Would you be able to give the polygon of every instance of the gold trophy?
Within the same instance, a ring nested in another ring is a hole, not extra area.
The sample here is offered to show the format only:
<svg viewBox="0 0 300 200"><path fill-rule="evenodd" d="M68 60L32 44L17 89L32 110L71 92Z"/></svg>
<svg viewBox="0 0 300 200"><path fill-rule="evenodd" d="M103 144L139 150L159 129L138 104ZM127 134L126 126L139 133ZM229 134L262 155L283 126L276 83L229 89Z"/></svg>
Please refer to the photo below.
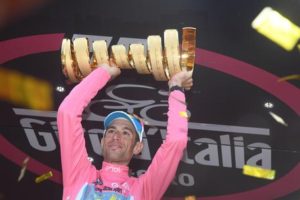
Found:
<svg viewBox="0 0 300 200"><path fill-rule="evenodd" d="M167 81L176 73L182 70L182 69L193 70L195 58L196 40L196 28L190 27L184 27L182 30L182 43L180 48L178 32L176 29L168 29L164 31L164 49L162 45L162 38L158 35L152 35L147 37L147 50L143 44L130 44L127 51L126 47L122 44L114 45L111 46L111 50L109 55L106 40L97 40L92 43L93 55L90 59L88 38L76 38L72 43L70 39L64 38L62 42L61 53L62 70L64 74L72 83L76 83L80 81L90 73L94 69L97 67L101 67L101 64L108 63L111 58L115 64L122 69L135 69L140 74L153 74L156 81Z"/></svg>

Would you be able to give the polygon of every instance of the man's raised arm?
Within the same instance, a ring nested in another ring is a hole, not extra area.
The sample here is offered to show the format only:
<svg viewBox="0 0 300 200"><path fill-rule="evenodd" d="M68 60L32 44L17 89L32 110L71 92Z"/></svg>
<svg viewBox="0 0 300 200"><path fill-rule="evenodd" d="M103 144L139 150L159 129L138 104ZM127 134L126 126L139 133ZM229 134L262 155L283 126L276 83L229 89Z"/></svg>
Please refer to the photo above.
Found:
<svg viewBox="0 0 300 200"><path fill-rule="evenodd" d="M160 199L163 195L174 178L176 171L183 154L183 152L186 147L187 142L188 124L187 110L185 102L185 98L184 89L189 90L192 86L193 82L192 77L192 72L183 71L174 75L169 82L169 87L170 93L168 102L169 102L168 118L167 127L167 132L166 139L156 153L148 169L144 175L142 175L140 180L144 186L146 197L146 199Z"/></svg>
<svg viewBox="0 0 300 200"><path fill-rule="evenodd" d="M63 178L63 183L65 187L73 183L77 179L81 177L89 178L83 174L90 174L86 172L91 170L95 171L95 167L87 160L88 155L85 147L84 132L83 128L81 124L82 118L82 113L84 109L89 103L93 97L95 97L99 90L104 87L109 80L120 74L120 69L115 67L111 67L107 65L100 66L92 72L77 85L72 90L68 96L63 101L58 109L57 120L59 135Z"/></svg>

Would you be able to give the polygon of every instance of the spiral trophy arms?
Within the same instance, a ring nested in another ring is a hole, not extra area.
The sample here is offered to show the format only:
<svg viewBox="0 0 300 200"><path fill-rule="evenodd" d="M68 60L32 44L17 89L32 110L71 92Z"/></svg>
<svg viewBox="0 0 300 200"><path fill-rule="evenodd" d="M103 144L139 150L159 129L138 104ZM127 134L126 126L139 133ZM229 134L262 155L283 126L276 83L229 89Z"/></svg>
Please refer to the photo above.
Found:
<svg viewBox="0 0 300 200"><path fill-rule="evenodd" d="M157 81L167 81L176 73L182 70L182 69L193 70L195 58L196 40L196 28L190 27L184 27L182 30L182 42L180 47L178 32L176 29L168 29L164 31L164 47L162 44L162 38L158 35L150 35L147 39L147 48L142 44L129 44L128 50L123 44L113 45L111 46L111 50L109 55L107 44L105 40L97 40L92 42L92 57L90 57L89 46L88 38L77 38L72 42L70 39L64 38L62 42L61 51L61 60L63 73L70 82L75 83L80 82L85 77L94 69L102 64L108 63L111 58L115 64L122 69L135 69L140 74L152 74Z"/></svg>

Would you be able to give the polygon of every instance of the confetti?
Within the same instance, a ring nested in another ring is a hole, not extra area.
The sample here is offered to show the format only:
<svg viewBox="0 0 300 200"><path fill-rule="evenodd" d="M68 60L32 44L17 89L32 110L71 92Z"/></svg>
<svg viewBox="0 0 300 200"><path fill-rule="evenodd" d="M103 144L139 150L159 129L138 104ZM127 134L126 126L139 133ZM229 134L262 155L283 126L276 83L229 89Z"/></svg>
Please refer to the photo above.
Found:
<svg viewBox="0 0 300 200"><path fill-rule="evenodd" d="M290 51L295 47L297 43L300 38L300 27L299 27L284 16L277 11L273 9L270 7L265 7L253 21L251 25L257 32L263 35L283 48L288 51Z"/></svg>
<svg viewBox="0 0 300 200"><path fill-rule="evenodd" d="M6 68L0 68L0 99L2 99L18 105L27 106L33 109L47 110L51 110L53 107L53 95L52 93L53 89L52 85L48 82L44 80L35 78L35 77L23 74L18 72L19 71L4 69Z"/></svg>
<svg viewBox="0 0 300 200"><path fill-rule="evenodd" d="M23 162L22 165L22 167L18 178L18 182L20 182L23 178L25 174L27 167L27 165L29 161L29 157L26 157Z"/></svg>
<svg viewBox="0 0 300 200"><path fill-rule="evenodd" d="M275 170L260 168L262 167L257 167L248 165L244 165L243 168L243 174L246 175L255 177L260 178L272 180L275 178L275 172L276 174Z"/></svg>
<svg viewBox="0 0 300 200"><path fill-rule="evenodd" d="M288 125L281 117L274 113L270 111L269 112L269 113L273 118L275 121L285 126L289 126Z"/></svg>
<svg viewBox="0 0 300 200"><path fill-rule="evenodd" d="M39 183L48 179L52 177L53 175L51 171L48 172L44 174L43 174L35 179L35 183Z"/></svg>
<svg viewBox="0 0 300 200"><path fill-rule="evenodd" d="M300 74L292 74L294 75L290 75L282 77L279 79L278 78L278 82L287 81L288 80L292 80L299 79L300 81Z"/></svg>
<svg viewBox="0 0 300 200"><path fill-rule="evenodd" d="M189 118L188 114L186 114L188 113L184 111L180 111L179 114L180 116L185 118Z"/></svg>

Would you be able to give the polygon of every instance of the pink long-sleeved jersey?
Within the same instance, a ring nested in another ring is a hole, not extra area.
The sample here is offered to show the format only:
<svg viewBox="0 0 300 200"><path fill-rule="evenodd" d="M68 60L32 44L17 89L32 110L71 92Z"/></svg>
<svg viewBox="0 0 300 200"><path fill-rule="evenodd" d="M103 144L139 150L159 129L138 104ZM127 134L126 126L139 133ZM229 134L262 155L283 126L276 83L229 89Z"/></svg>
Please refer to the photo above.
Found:
<svg viewBox="0 0 300 200"><path fill-rule="evenodd" d="M81 116L84 109L101 88L103 88L110 78L110 75L103 69L99 67L77 85L64 100L59 107L57 119L59 133L61 156L63 179L63 200L71 200L75 199L86 200L100 199L145 200L159 200L164 194L175 175L179 163L187 143L187 131L188 127L187 118L179 114L186 111L185 98L184 94L180 91L176 90L170 93L169 98L169 104L167 134L166 139L156 153L150 165L145 173L138 178L130 177L128 171L129 170L127 166L113 164L105 162L102 163L102 169L98 170L91 163L88 159L88 155L85 147L84 132L81 122L82 118Z"/></svg>

